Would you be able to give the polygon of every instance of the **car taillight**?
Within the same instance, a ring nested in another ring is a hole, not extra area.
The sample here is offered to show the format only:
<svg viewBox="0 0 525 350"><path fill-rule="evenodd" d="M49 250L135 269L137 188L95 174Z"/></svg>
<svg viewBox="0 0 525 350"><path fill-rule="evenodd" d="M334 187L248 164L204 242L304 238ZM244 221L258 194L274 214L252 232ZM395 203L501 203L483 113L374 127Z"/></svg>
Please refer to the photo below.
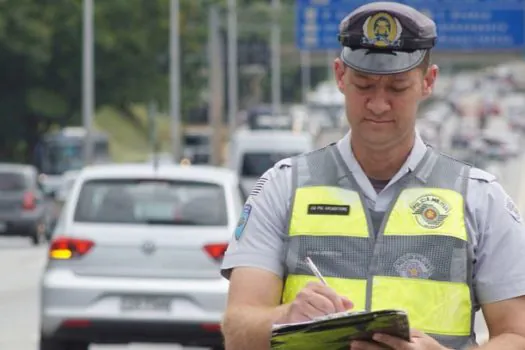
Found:
<svg viewBox="0 0 525 350"><path fill-rule="evenodd" d="M24 210L34 210L36 207L36 199L35 195L31 192L25 192L23 198L23 202L22 206Z"/></svg>
<svg viewBox="0 0 525 350"><path fill-rule="evenodd" d="M209 256L218 261L219 261L223 258L226 251L228 247L228 243L217 243L213 244L209 244L204 246L204 250L206 251Z"/></svg>
<svg viewBox="0 0 525 350"><path fill-rule="evenodd" d="M220 332L221 330L221 325L217 323L218 324L211 323L201 324L202 329L208 332Z"/></svg>
<svg viewBox="0 0 525 350"><path fill-rule="evenodd" d="M87 254L94 245L94 242L88 240L72 238L62 237L58 237L54 239L50 246L49 252L49 256L51 259L62 260L66 260L83 256L83 255Z"/></svg>
<svg viewBox="0 0 525 350"><path fill-rule="evenodd" d="M65 320L62 324L63 327L68 328L85 328L90 326L91 325L91 321L82 319L67 319L69 320Z"/></svg>

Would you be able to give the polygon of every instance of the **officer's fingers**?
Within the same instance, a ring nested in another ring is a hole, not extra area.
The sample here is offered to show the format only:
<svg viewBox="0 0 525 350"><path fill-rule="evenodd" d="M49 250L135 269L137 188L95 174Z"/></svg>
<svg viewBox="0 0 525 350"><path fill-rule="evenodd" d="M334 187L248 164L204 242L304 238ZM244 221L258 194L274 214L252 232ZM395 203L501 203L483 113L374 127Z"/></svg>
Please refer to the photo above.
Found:
<svg viewBox="0 0 525 350"><path fill-rule="evenodd" d="M318 293L310 287L305 288L299 292L296 298L292 303L291 308L291 314L298 316L299 315L303 315L306 313L311 317L324 315L335 312L335 308L333 304L329 299ZM313 312L312 308L318 311Z"/></svg>
<svg viewBox="0 0 525 350"><path fill-rule="evenodd" d="M335 310L334 312L341 312L345 311L349 309L348 304L349 301L345 302L341 296L336 293L333 289L323 284L317 283L309 285L313 291L323 296L331 301L334 306Z"/></svg>
<svg viewBox="0 0 525 350"><path fill-rule="evenodd" d="M391 348L398 350L409 350L413 348L413 346L412 348L413 343L408 342L400 338L384 334L374 334L373 338L376 342L381 343L387 345Z"/></svg>
<svg viewBox="0 0 525 350"><path fill-rule="evenodd" d="M309 282L304 288L300 290L297 296L297 298L299 298L306 295L306 296L318 290L324 286L321 283L317 282Z"/></svg>
<svg viewBox="0 0 525 350"><path fill-rule="evenodd" d="M332 301L323 295L321 294L316 293L312 293L308 299L307 301L309 305L311 305L325 314L335 313L336 312L336 307Z"/></svg>
<svg viewBox="0 0 525 350"><path fill-rule="evenodd" d="M353 308L354 306L353 302L349 300L349 299L345 297L340 297L342 298L343 306L345 310L349 310Z"/></svg>
<svg viewBox="0 0 525 350"><path fill-rule="evenodd" d="M295 302L301 304L306 302L313 296L311 295L317 294L316 289L318 288L314 282L311 282L307 284L307 286L300 290L298 294L296 295Z"/></svg>
<svg viewBox="0 0 525 350"><path fill-rule="evenodd" d="M309 320L313 319L317 317L325 316L328 313L322 310L321 310L315 306L310 303L305 303L300 306L297 311L298 313Z"/></svg>
<svg viewBox="0 0 525 350"><path fill-rule="evenodd" d="M418 338L422 338L426 336L424 333L416 329L410 329L410 337Z"/></svg>

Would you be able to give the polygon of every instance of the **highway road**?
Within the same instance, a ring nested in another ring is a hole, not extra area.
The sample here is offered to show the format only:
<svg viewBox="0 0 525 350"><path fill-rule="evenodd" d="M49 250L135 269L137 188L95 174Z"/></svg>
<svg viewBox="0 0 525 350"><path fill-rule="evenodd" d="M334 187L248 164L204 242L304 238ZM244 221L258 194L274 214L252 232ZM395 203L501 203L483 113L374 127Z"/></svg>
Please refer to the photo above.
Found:
<svg viewBox="0 0 525 350"><path fill-rule="evenodd" d="M40 274L44 265L46 253L46 247L33 247L24 239L16 239L0 238L0 349L11 350L37 350L38 332L38 286ZM520 179L521 170L525 168L525 156L505 164L493 164L489 167L501 176L501 183L514 198L523 213L525 211L525 180ZM93 346L91 350L122 350L126 349L145 350L163 349L180 350L180 347L171 345L156 346L148 345L135 345L131 346ZM487 338L487 332L481 314L477 317L476 327L479 339L483 340Z"/></svg>
<svg viewBox="0 0 525 350"><path fill-rule="evenodd" d="M14 239L0 238L0 350L38 350L39 330L38 311L39 306L38 295L38 283L46 258L46 246L32 247L28 240L15 238ZM171 344L158 345L140 344L135 344L128 346L92 346L89 350L182 350L179 346Z"/></svg>

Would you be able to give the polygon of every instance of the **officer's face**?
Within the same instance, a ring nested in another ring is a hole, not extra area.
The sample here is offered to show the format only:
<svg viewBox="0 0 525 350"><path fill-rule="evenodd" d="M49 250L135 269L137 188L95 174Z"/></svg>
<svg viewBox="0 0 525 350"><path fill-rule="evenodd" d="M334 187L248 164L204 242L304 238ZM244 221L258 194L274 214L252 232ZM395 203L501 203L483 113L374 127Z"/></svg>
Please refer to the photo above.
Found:
<svg viewBox="0 0 525 350"><path fill-rule="evenodd" d="M369 75L358 72L344 65L341 60L336 60L334 68L339 89L345 95L347 116L352 132L352 141L364 142L367 146L375 148L386 148L394 146L412 136L414 132L418 106L421 101L430 95L437 73L437 66L432 66L426 73L421 69L417 68L409 72L392 75Z"/></svg>

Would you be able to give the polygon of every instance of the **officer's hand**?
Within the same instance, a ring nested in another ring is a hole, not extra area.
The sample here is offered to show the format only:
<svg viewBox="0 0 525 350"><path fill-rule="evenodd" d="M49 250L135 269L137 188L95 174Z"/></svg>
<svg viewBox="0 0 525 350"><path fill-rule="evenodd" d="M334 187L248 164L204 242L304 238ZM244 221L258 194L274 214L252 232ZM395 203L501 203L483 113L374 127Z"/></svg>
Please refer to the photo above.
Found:
<svg viewBox="0 0 525 350"><path fill-rule="evenodd" d="M411 341L409 342L399 338L383 334L375 334L373 338L378 344L368 342L352 341L350 345L350 350L380 350L384 349L403 350L448 350L431 337L417 330L411 330Z"/></svg>
<svg viewBox="0 0 525 350"><path fill-rule="evenodd" d="M353 308L353 303L348 299L346 297L340 296L331 288L321 283L311 282L298 293L295 299L290 305L284 318L280 323L289 323L307 321L317 317L337 312L343 312L352 308Z"/></svg>

